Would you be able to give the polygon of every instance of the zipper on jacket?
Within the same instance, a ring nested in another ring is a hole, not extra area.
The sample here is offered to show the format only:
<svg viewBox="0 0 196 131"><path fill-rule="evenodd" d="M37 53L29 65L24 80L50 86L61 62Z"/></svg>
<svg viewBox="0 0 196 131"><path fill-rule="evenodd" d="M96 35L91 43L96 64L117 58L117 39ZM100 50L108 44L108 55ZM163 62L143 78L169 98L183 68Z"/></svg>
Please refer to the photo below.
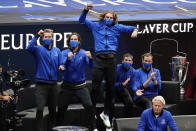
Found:
<svg viewBox="0 0 196 131"><path fill-rule="evenodd" d="M51 79L51 72L52 62L51 53L51 49L50 51L50 69L49 80Z"/></svg>
<svg viewBox="0 0 196 131"><path fill-rule="evenodd" d="M157 117L156 119L156 131L157 131Z"/></svg>
<svg viewBox="0 0 196 131"><path fill-rule="evenodd" d="M108 48L107 37L108 39L107 32L107 25L105 28L105 34L106 44L105 48L107 49Z"/></svg>
<svg viewBox="0 0 196 131"><path fill-rule="evenodd" d="M74 64L75 66L75 61L76 53L72 53L74 54Z"/></svg>

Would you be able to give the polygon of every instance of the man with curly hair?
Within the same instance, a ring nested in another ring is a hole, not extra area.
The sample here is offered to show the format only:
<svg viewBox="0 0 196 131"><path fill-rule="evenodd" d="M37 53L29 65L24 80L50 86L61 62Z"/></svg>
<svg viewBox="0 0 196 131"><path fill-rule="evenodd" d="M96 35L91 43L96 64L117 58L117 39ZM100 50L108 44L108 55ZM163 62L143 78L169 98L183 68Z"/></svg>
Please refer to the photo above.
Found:
<svg viewBox="0 0 196 131"><path fill-rule="evenodd" d="M121 32L129 33L130 34L132 38L136 38L138 30L137 31L136 27L131 26L127 26L120 24L118 24L117 15L112 11L107 11L102 13L99 17L99 22L94 22L87 20L86 21L86 16L89 10L93 8L93 4L87 4L87 5L83 11L79 19L79 23L84 25L91 30L94 38L95 52L95 64L93 72L92 85L92 100L95 107L96 103L96 100L97 94L100 90L100 86L103 79L105 79L106 83L106 95L104 105L104 112L101 113L100 116L104 123L107 128L110 129L111 127L110 121L112 118L113 102L114 96L114 92L116 73L116 61L115 56L117 52L118 45L118 41ZM109 121L109 117L110 115L110 119Z"/></svg>

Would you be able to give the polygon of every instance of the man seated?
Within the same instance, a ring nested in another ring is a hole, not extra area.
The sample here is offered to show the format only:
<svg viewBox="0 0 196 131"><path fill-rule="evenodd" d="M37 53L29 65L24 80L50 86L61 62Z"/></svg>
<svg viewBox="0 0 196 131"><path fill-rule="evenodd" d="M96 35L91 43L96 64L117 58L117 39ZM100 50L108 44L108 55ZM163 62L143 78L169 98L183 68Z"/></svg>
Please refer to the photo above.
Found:
<svg viewBox="0 0 196 131"><path fill-rule="evenodd" d="M158 92L161 88L161 78L159 70L152 67L153 59L153 57L151 53L145 53L142 57L142 67L138 69L137 70L137 78L138 86L136 91L134 95L135 104L140 107L142 107L143 110L149 108L153 107L152 106L151 100L156 96L158 95Z"/></svg>
<svg viewBox="0 0 196 131"><path fill-rule="evenodd" d="M136 70L132 67L133 61L133 56L131 54L127 53L123 55L123 57L122 64L118 64L117 67L117 72L115 86L115 93L116 97L120 99L123 103L125 106L125 117L129 117L133 116L135 111L133 109L133 105L134 105L131 94L129 89L134 92L137 88L135 84L136 80Z"/></svg>
<svg viewBox="0 0 196 131"><path fill-rule="evenodd" d="M171 130L172 131L178 131L178 129L174 120L170 112L164 109L165 101L163 97L161 96L157 96L152 99L153 107L145 110L144 111L141 116L141 118L138 125L138 131L167 131L167 126L169 126Z"/></svg>

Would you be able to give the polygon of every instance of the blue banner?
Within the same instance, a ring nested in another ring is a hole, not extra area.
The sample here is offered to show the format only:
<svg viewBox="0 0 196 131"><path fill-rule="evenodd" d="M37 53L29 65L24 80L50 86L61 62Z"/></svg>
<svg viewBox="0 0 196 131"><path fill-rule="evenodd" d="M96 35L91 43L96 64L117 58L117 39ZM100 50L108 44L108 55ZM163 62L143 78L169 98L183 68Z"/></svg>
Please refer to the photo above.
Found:
<svg viewBox="0 0 196 131"><path fill-rule="evenodd" d="M6 23L6 19L10 23L11 21L16 22L35 22L40 21L38 22L52 21L56 22L61 21L77 21L80 14L83 9L88 2L94 4L94 8L92 9L91 14L89 19L96 20L96 17L103 11L110 10L114 10L118 15L120 20L154 20L159 19L157 20L164 19L191 19L196 18L196 0L9 0L3 1L0 1L0 23Z"/></svg>

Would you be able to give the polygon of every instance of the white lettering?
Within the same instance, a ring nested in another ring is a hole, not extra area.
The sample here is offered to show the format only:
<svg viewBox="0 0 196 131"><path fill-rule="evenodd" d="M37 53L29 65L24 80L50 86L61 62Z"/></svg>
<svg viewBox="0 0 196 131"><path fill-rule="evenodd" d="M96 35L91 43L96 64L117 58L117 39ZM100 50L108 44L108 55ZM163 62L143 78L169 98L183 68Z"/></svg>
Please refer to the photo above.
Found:
<svg viewBox="0 0 196 131"><path fill-rule="evenodd" d="M63 6L67 6L65 2L63 1L65 0L59 0L56 2L51 1L53 2L45 0L37 0L39 1L51 4Z"/></svg>
<svg viewBox="0 0 196 131"><path fill-rule="evenodd" d="M179 31L182 32L186 32L186 23L182 24L183 23L179 23Z"/></svg>
<svg viewBox="0 0 196 131"><path fill-rule="evenodd" d="M14 6L0 6L0 8L18 8L18 6L16 5Z"/></svg>
<svg viewBox="0 0 196 131"><path fill-rule="evenodd" d="M5 44L9 43L7 42L9 41L4 39L7 37L11 37L10 36L9 34L2 34L1 37L1 50L9 50L10 48L10 46L6 47L5 48Z"/></svg>
<svg viewBox="0 0 196 131"><path fill-rule="evenodd" d="M64 47L63 45L64 48L68 47L67 44L68 35L70 35L72 33L70 32L66 33L64 33Z"/></svg>
<svg viewBox="0 0 196 131"><path fill-rule="evenodd" d="M141 32L139 28L140 27L138 23L136 26L136 27L138 30L138 34L142 34L142 30Z"/></svg>
<svg viewBox="0 0 196 131"><path fill-rule="evenodd" d="M71 0L78 3L79 3L83 5L87 5L89 2L84 1L80 0ZM93 6L105 6L107 4L103 3L105 4L97 4L93 3Z"/></svg>
<svg viewBox="0 0 196 131"><path fill-rule="evenodd" d="M25 7L32 7L32 5L34 5L44 7L53 7L48 5L47 5L34 2L30 2L30 1L23 0L24 4L25 2Z"/></svg>
<svg viewBox="0 0 196 131"><path fill-rule="evenodd" d="M148 35L149 31L148 27L149 26L145 25L145 30L144 28L143 34L147 33Z"/></svg>
<svg viewBox="0 0 196 131"><path fill-rule="evenodd" d="M15 44L15 34L12 34L11 37L11 42L12 40L11 44L12 42L12 47L14 50L23 49L23 34L20 34L20 43L18 47L15 46L16 42Z"/></svg>
<svg viewBox="0 0 196 131"><path fill-rule="evenodd" d="M187 26L187 32L191 32L190 31L193 27L194 26L193 23L188 23Z"/></svg>
<svg viewBox="0 0 196 131"><path fill-rule="evenodd" d="M114 1L108 0L101 0L107 2L114 5L120 5L116 3L119 3L132 5L141 5L141 4L129 2L125 2L124 0L118 0Z"/></svg>
<svg viewBox="0 0 196 131"><path fill-rule="evenodd" d="M26 34L26 47L27 47L30 41L34 36L33 34Z"/></svg>
<svg viewBox="0 0 196 131"><path fill-rule="evenodd" d="M142 0L142 1L155 4L177 4L177 1L169 2L160 2L149 0Z"/></svg>
<svg viewBox="0 0 196 131"><path fill-rule="evenodd" d="M168 26L168 24L163 24L163 33L167 33L165 32L169 33Z"/></svg>
<svg viewBox="0 0 196 131"><path fill-rule="evenodd" d="M178 23L174 23L171 28L174 33L177 33L178 31L176 28L178 27Z"/></svg>
<svg viewBox="0 0 196 131"><path fill-rule="evenodd" d="M156 33L162 33L161 26L161 24L157 24L156 27L157 25Z"/></svg>
<svg viewBox="0 0 196 131"><path fill-rule="evenodd" d="M57 41L61 41L62 39L62 34L60 33L54 33L53 38L53 44L56 48L56 43ZM57 35L59 38L57 40Z"/></svg>
<svg viewBox="0 0 196 131"><path fill-rule="evenodd" d="M156 26L156 24L149 24L150 30L152 32L153 32Z"/></svg>
<svg viewBox="0 0 196 131"><path fill-rule="evenodd" d="M180 2L189 3L196 3L196 1L192 1L184 0L179 0Z"/></svg>

